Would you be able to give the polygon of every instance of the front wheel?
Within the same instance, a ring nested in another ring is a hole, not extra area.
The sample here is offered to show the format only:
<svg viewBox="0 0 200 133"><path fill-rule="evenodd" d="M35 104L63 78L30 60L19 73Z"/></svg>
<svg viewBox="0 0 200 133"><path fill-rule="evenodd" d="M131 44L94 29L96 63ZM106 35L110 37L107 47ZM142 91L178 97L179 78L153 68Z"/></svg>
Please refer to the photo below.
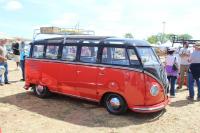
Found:
<svg viewBox="0 0 200 133"><path fill-rule="evenodd" d="M45 98L49 96L50 94L50 93L47 87L40 85L35 85L34 87L33 85L33 90L35 95L40 98Z"/></svg>
<svg viewBox="0 0 200 133"><path fill-rule="evenodd" d="M115 115L119 115L125 113L127 110L127 106L126 102L123 97L117 94L108 94L106 97L104 103L105 101L105 105L108 112Z"/></svg>

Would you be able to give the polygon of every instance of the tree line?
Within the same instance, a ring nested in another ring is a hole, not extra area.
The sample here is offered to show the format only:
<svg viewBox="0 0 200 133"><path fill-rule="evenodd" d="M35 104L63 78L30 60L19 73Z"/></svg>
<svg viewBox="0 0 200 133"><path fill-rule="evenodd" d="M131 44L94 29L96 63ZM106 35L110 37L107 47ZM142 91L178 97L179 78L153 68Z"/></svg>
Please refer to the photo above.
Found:
<svg viewBox="0 0 200 133"><path fill-rule="evenodd" d="M192 39L192 36L186 33L187 34L174 35L176 34L169 34L157 33L159 34L149 36L147 39L148 42L152 44L160 44L168 42L166 41L171 41L171 43L174 39L183 40L188 40ZM123 36L126 38L133 38L133 35L131 33L127 33Z"/></svg>

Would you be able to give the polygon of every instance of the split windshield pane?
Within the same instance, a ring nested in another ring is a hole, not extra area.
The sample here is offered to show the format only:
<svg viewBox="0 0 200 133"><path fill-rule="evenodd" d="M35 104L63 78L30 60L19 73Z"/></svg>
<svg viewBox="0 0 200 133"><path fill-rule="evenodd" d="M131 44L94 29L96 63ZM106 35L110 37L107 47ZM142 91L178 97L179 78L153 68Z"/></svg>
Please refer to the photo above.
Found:
<svg viewBox="0 0 200 133"><path fill-rule="evenodd" d="M154 52L153 53L153 49L149 47L138 47L137 49L140 57L144 66L155 65L160 65L160 64Z"/></svg>

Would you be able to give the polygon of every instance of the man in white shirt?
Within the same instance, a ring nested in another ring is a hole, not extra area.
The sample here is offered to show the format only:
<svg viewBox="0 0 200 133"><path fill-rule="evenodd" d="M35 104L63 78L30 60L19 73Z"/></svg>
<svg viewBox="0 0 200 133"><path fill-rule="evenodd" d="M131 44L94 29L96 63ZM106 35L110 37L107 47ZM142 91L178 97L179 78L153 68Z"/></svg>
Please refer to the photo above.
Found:
<svg viewBox="0 0 200 133"><path fill-rule="evenodd" d="M5 84L9 84L8 79L8 70L7 57L7 51L5 45L1 44L0 45L1 52L0 57L2 60L0 63L2 64L0 65L3 65L5 69L4 78L4 82Z"/></svg>
<svg viewBox="0 0 200 133"><path fill-rule="evenodd" d="M4 56L4 50L0 42L0 86L4 85L3 84L2 79L3 74L4 76L5 70L4 63L6 59Z"/></svg>
<svg viewBox="0 0 200 133"><path fill-rule="evenodd" d="M188 61L190 56L190 50L188 49L189 45L188 42L183 42L183 48L181 48L179 53L180 59L180 78L179 87L178 87L179 89L182 88L182 87L184 83L185 71L186 73L186 75L189 67L189 63L190 64Z"/></svg>

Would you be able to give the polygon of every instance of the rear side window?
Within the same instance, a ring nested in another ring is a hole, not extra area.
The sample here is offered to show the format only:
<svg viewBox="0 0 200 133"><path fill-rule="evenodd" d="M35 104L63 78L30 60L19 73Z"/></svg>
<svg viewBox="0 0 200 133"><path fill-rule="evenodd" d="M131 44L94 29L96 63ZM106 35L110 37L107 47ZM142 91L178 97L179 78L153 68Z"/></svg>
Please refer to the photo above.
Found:
<svg viewBox="0 0 200 133"><path fill-rule="evenodd" d="M74 61L76 58L77 46L64 46L62 52L62 60L70 61Z"/></svg>
<svg viewBox="0 0 200 133"><path fill-rule="evenodd" d="M43 58L44 50L44 45L35 45L33 46L33 50L32 57L35 58Z"/></svg>
<svg viewBox="0 0 200 133"><path fill-rule="evenodd" d="M52 45L48 45L46 51L46 58L49 59L58 59L58 54L59 46Z"/></svg>
<svg viewBox="0 0 200 133"><path fill-rule="evenodd" d="M126 51L126 49L124 48L116 48L108 47L104 47L103 50L102 59L102 63L106 64L121 65L125 65L125 66L129 65L129 62L128 57Z"/></svg>
<svg viewBox="0 0 200 133"><path fill-rule="evenodd" d="M80 48L82 49L81 50L80 61L85 62L92 63L96 63L97 61L97 57L98 47L84 46Z"/></svg>

